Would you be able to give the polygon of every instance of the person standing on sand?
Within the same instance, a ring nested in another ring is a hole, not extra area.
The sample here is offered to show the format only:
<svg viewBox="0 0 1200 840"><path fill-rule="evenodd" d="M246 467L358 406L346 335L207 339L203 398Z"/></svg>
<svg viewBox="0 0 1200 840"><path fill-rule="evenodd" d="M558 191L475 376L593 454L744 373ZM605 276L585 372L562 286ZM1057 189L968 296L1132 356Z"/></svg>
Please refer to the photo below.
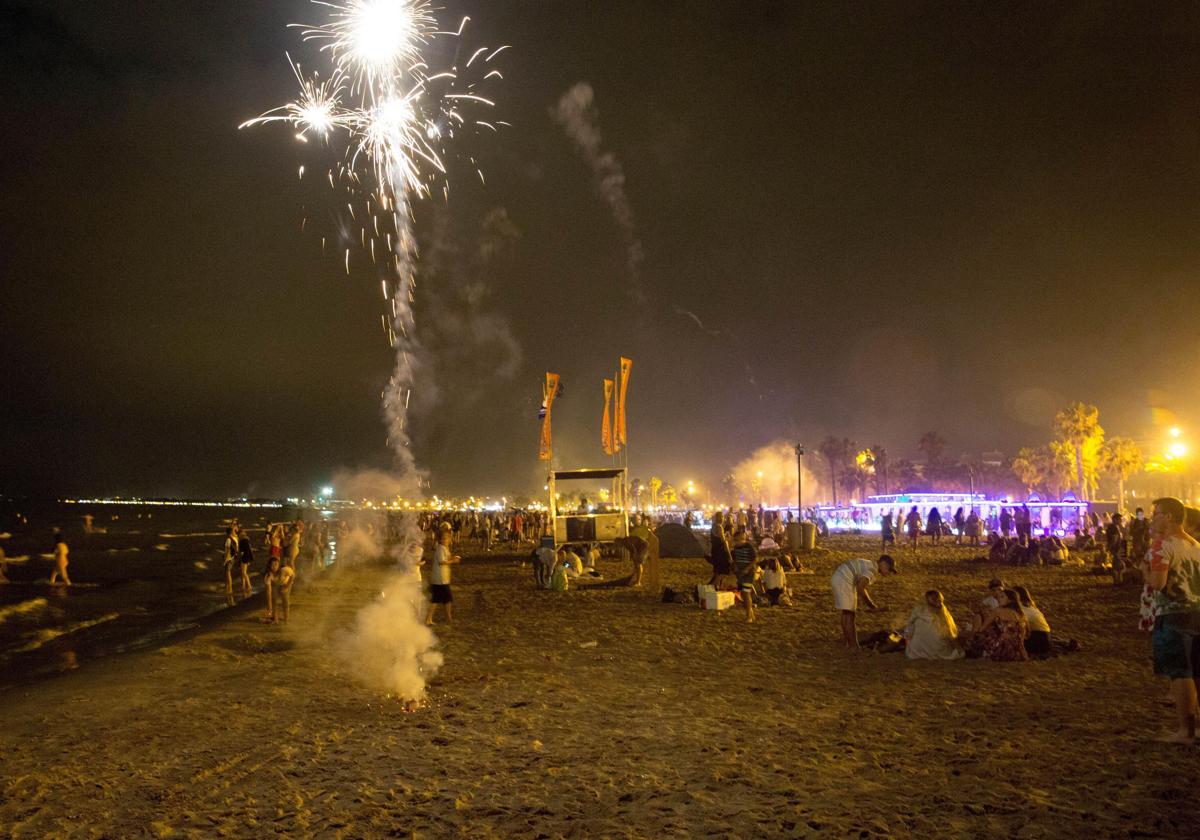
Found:
<svg viewBox="0 0 1200 840"><path fill-rule="evenodd" d="M919 544L919 538L922 525L921 517L915 504L905 518L905 527L909 540L909 546L915 550Z"/></svg>
<svg viewBox="0 0 1200 840"><path fill-rule="evenodd" d="M758 558L757 552L745 528L739 528L734 537L734 545L731 554L739 592L739 597L743 600L746 612L747 623L751 623L755 620L754 601L754 583L756 575Z"/></svg>
<svg viewBox="0 0 1200 840"><path fill-rule="evenodd" d="M227 604L231 606L234 604L233 585L233 567L239 556L239 538L235 528L231 526L226 528L223 550L223 570L225 578L226 588L225 586Z"/></svg>
<svg viewBox="0 0 1200 840"><path fill-rule="evenodd" d="M297 566L297 562L302 546L302 540L304 528L304 524L302 520L297 519L292 528L288 539L287 548L287 558L286 565L295 570Z"/></svg>
<svg viewBox="0 0 1200 840"><path fill-rule="evenodd" d="M72 584L67 573L69 548L60 532L56 537L56 543L54 553L55 568L50 577L49 581L50 585L60 585L71 586ZM60 576L62 580L62 584L56 583Z"/></svg>
<svg viewBox="0 0 1200 840"><path fill-rule="evenodd" d="M872 600L868 591L869 584L880 574L897 574L896 561L889 555L884 554L875 562L864 559L851 559L838 566L831 578L831 585L835 606L841 613L841 623L844 645L850 649L859 649L856 627L856 613L860 597L870 611L879 609L878 605Z"/></svg>
<svg viewBox="0 0 1200 840"><path fill-rule="evenodd" d="M461 562L461 557L452 554L450 549L452 534L450 530L444 528L439 534L430 569L431 601L426 618L426 624L432 627L438 604L445 604L447 623L452 623L452 610L451 573L450 566Z"/></svg>
<svg viewBox="0 0 1200 840"><path fill-rule="evenodd" d="M892 520L892 513L890 512L882 515L881 522L881 538L882 550L886 551L889 544L895 546L895 532Z"/></svg>
<svg viewBox="0 0 1200 840"><path fill-rule="evenodd" d="M938 508L934 506L929 512L927 516L927 525L926 532L931 538L932 545L937 546L941 544L943 520L940 512Z"/></svg>
<svg viewBox="0 0 1200 840"><path fill-rule="evenodd" d="M247 531L243 530L240 534L238 545L239 554L238 559L238 570L242 585L243 598L248 597L253 593L249 573L249 568L253 560L252 544Z"/></svg>
<svg viewBox="0 0 1200 840"><path fill-rule="evenodd" d="M1197 695L1200 678L1200 544L1184 531L1185 507L1178 498L1164 497L1154 501L1151 528L1161 536L1150 549L1147 583L1153 589L1156 614L1152 637L1155 674L1169 676L1178 720L1178 729L1158 739L1165 742L1190 745L1195 743L1198 710Z"/></svg>
<svg viewBox="0 0 1200 840"><path fill-rule="evenodd" d="M268 610L266 620L272 623L280 623L280 606L282 606L282 623L287 623L290 615L290 594L295 578L295 572L293 568L282 564L279 558L272 557L269 564L268 571L264 578L267 592Z"/></svg>

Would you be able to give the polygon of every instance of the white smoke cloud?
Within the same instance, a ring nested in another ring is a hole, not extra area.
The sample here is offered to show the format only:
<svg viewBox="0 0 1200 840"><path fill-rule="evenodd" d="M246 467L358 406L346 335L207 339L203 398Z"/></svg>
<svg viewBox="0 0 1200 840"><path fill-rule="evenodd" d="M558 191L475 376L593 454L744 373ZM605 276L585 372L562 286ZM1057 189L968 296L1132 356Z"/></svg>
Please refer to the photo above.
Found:
<svg viewBox="0 0 1200 840"><path fill-rule="evenodd" d="M413 498L421 491L416 473L399 473L367 468L354 470L344 468L335 471L332 481L335 492L339 498L353 500L389 500L398 497Z"/></svg>
<svg viewBox="0 0 1200 840"><path fill-rule="evenodd" d="M423 621L428 603L423 591L420 568L423 534L416 526L413 515L406 514L398 520L401 530L400 539L385 547L381 541L385 522L381 516L375 529L357 528L339 543L339 562L356 563L387 556L398 568L384 583L379 597L358 612L351 628L340 636L337 647L341 660L353 677L367 687L405 701L420 702L425 696L427 683L438 672L444 661L436 635Z"/></svg>
<svg viewBox="0 0 1200 840"><path fill-rule="evenodd" d="M597 192L608 205L621 233L627 253L627 263L631 281L631 294L637 302L644 302L645 295L640 282L640 269L644 256L642 245L636 233L633 211L625 191L625 177L622 166L613 153L601 150L602 139L597 123L597 112L594 106L594 91L587 82L579 82L564 93L551 113L575 144L592 171Z"/></svg>
<svg viewBox="0 0 1200 840"><path fill-rule="evenodd" d="M763 504L767 506L796 506L798 486L797 461L793 442L778 440L756 450L733 468L732 473L747 503L758 504L760 499L752 489L761 471L761 495ZM819 483L805 464L803 475L805 506L811 505L819 498Z"/></svg>

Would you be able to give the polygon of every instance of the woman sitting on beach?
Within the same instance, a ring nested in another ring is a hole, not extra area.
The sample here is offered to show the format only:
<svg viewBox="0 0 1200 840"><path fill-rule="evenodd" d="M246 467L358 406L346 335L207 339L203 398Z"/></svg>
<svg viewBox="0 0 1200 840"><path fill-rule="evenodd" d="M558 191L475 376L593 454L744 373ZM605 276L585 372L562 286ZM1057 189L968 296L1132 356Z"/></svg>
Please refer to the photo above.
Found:
<svg viewBox="0 0 1200 840"><path fill-rule="evenodd" d="M905 654L910 659L956 660L963 657L964 653L958 642L957 626L945 605L943 595L937 589L925 592L924 602L913 609L903 632L906 641Z"/></svg>
<svg viewBox="0 0 1200 840"><path fill-rule="evenodd" d="M1023 586L1015 586L1012 591L1017 594L1022 612L1028 624L1028 635L1024 643L1025 649L1029 655L1041 658L1049 655L1051 649L1050 638L1050 627L1044 615L1033 599L1028 589Z"/></svg>
<svg viewBox="0 0 1200 840"><path fill-rule="evenodd" d="M979 630L973 634L967 647L968 655L998 661L1024 661L1029 658L1023 644L1028 633L1028 624L1022 611L1017 593L1011 589L1003 589L1003 599L997 608L988 611Z"/></svg>

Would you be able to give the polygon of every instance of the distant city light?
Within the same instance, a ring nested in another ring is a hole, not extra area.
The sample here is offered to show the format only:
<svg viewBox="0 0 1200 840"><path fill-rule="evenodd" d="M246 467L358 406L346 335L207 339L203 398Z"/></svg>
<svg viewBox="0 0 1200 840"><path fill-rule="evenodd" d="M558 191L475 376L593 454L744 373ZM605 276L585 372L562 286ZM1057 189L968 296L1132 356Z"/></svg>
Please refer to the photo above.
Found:
<svg viewBox="0 0 1200 840"><path fill-rule="evenodd" d="M321 490L321 496L327 498L332 497L334 493L334 488L331 486L324 486Z"/></svg>
<svg viewBox="0 0 1200 840"><path fill-rule="evenodd" d="M1174 426L1169 429L1169 433L1171 437L1175 438L1179 438L1181 435L1181 431L1179 427Z"/></svg>
<svg viewBox="0 0 1200 840"><path fill-rule="evenodd" d="M1173 457L1182 457L1187 453L1187 448L1182 442L1176 442L1171 444L1168 450Z"/></svg>

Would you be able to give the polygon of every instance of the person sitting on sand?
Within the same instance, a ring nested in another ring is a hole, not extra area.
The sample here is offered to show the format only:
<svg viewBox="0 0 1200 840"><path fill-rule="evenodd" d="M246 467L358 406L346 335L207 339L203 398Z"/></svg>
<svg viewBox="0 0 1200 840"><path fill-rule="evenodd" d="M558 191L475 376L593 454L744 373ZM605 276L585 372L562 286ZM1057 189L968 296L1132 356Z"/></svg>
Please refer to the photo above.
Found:
<svg viewBox="0 0 1200 840"><path fill-rule="evenodd" d="M1002 537L998 537L991 545L989 549L988 558L989 562L996 564L1007 562L1007 556L1011 546L1015 541L1010 538Z"/></svg>
<svg viewBox="0 0 1200 840"><path fill-rule="evenodd" d="M754 584L757 568L757 552L745 527L737 529L734 537L735 543L731 553L733 562L733 567L737 582L739 594L744 604L748 623L752 623L755 619L754 602Z"/></svg>
<svg viewBox="0 0 1200 840"><path fill-rule="evenodd" d="M1025 641L1025 649L1030 656L1043 658L1049 655L1051 648L1051 629L1044 615L1025 586L1014 586L1013 591L1017 594L1022 613L1028 624L1028 635Z"/></svg>
<svg viewBox="0 0 1200 840"><path fill-rule="evenodd" d="M1011 589L1005 589L999 606L989 611L978 631L972 635L967 647L968 655L998 661L1024 661L1028 659L1024 644L1028 631L1028 624L1021 609L1018 595Z"/></svg>
<svg viewBox="0 0 1200 840"><path fill-rule="evenodd" d="M780 557L776 555L772 555L767 558L763 573L763 585L771 606L778 606L782 597L786 592L786 574L783 568Z"/></svg>
<svg viewBox="0 0 1200 840"><path fill-rule="evenodd" d="M557 562L565 567L568 577L581 577L584 573L584 565L581 557L568 547L565 547L558 552Z"/></svg>
<svg viewBox="0 0 1200 840"><path fill-rule="evenodd" d="M859 558L848 560L837 567L831 578L831 587L834 597L835 608L841 612L841 623L844 644L848 648L855 649L859 647L855 622L860 597L870 611L879 609L878 605L872 600L868 590L869 584L880 575L897 573L895 560L889 555L880 555L879 560L874 562Z"/></svg>
<svg viewBox="0 0 1200 840"><path fill-rule="evenodd" d="M944 602L943 594L936 590L929 590L925 594L923 603L914 608L910 614L903 632L906 643L905 651L908 658L913 659L953 660L964 657L964 652L958 642L958 629Z"/></svg>
<svg viewBox="0 0 1200 840"><path fill-rule="evenodd" d="M430 568L431 601L426 617L426 624L432 626L438 605L445 604L447 623L452 623L452 615L453 599L450 585L451 581L451 571L450 566L461 562L461 557L452 554L450 549L452 537L451 529L442 529L439 534Z"/></svg>
<svg viewBox="0 0 1200 840"><path fill-rule="evenodd" d="M49 581L50 585L64 585L69 587L72 585L67 572L69 548L63 536L59 533L56 537L56 541L54 553L55 568L50 577ZM61 584L57 583L60 576L62 580Z"/></svg>
<svg viewBox="0 0 1200 840"><path fill-rule="evenodd" d="M287 623L290 615L290 594L295 578L295 572L293 568L282 563L281 559L277 557L272 557L269 562L269 567L264 579L267 594L268 608L266 620L273 623L281 623L280 612L282 612L282 623Z"/></svg>

